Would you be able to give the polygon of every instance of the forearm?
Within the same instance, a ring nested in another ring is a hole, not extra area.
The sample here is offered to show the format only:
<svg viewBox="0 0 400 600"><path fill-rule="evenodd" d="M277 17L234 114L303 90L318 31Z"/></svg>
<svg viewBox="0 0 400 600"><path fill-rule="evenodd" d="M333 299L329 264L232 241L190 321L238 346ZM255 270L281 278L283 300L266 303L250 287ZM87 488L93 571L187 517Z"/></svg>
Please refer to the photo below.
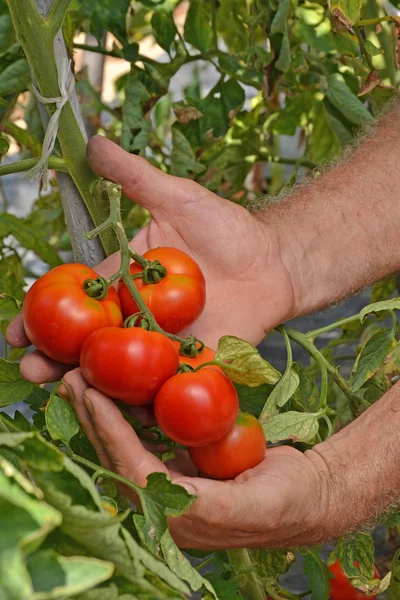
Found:
<svg viewBox="0 0 400 600"><path fill-rule="evenodd" d="M309 459L314 462L321 472L325 473L328 504L328 514L325 520L327 530L323 532L323 538L337 537L357 528L369 520L373 525L377 518L387 511L399 505L400 501L400 470L398 469L400 424L400 384L396 384L390 391L351 424L325 442L319 444L306 454Z"/></svg>
<svg viewBox="0 0 400 600"><path fill-rule="evenodd" d="M400 218L400 101L348 158L313 182L300 188L284 202L258 215L268 229L272 228L278 239L282 259L292 278L295 296L294 317L326 306L351 294L371 283L400 269L400 245L399 240Z"/></svg>

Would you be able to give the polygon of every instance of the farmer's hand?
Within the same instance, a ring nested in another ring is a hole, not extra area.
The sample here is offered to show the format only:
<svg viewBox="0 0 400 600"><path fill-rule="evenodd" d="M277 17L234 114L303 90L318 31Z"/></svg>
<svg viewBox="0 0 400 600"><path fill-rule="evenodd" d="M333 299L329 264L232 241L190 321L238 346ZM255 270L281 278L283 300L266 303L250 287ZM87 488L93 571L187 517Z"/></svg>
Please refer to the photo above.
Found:
<svg viewBox="0 0 400 600"><path fill-rule="evenodd" d="M104 178L122 184L124 194L150 211L153 217L151 223L134 238L132 245L141 253L156 246L170 246L178 248L193 256L203 270L207 284L207 303L203 314L187 333L192 333L212 347L216 347L219 337L227 334L236 335L254 343L260 342L268 330L291 317L293 312L293 290L290 274L283 263L278 239L268 227L242 207L223 199L192 181L166 175L143 159L129 154L116 145L102 137L95 137L88 144L88 157L95 171ZM58 380L68 368L36 352L21 359L21 373L29 380L39 383ZM18 316L7 329L7 340L11 346L22 347L30 344L24 330L22 316ZM95 268L101 275L110 276L118 269L119 257L116 253Z"/></svg>
<svg viewBox="0 0 400 600"><path fill-rule="evenodd" d="M77 368L65 375L63 396L68 398L97 453L104 467L117 473L144 487L147 476L154 472L167 472L173 481L184 486L188 492L197 496L197 500L183 517L170 519L171 532L179 547L209 549L241 547L288 546L314 543L326 536L326 525L332 524L328 518L327 484L329 476L325 463L317 454L309 453L304 455L292 448L284 447L267 450L265 462L239 476L233 481L224 482L187 476L188 470L182 472L182 466L174 464L168 467L143 447L140 441L113 401L88 386ZM124 488L124 493L130 493L128 488Z"/></svg>

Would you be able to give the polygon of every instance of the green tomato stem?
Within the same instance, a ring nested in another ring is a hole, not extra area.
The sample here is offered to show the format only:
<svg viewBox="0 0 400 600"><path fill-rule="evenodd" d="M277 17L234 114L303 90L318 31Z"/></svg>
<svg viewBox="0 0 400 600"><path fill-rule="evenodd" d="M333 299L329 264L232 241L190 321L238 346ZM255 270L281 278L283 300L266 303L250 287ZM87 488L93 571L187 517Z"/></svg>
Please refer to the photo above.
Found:
<svg viewBox="0 0 400 600"><path fill-rule="evenodd" d="M23 172L27 171L34 167L39 162L40 158L32 158L10 163L0 166L0 177L5 175ZM65 173L69 173L68 164L62 158L54 157L49 157L48 164L49 168L61 172Z"/></svg>
<svg viewBox="0 0 400 600"><path fill-rule="evenodd" d="M371 71L372 71L376 70L373 64L372 59L367 50L365 44L361 30L359 26L357 28L357 25L354 29L356 35L363 54L368 66Z"/></svg>
<svg viewBox="0 0 400 600"><path fill-rule="evenodd" d="M355 321L359 321L360 317L359 312L358 314L347 317L317 329L309 331L308 333L304 334L312 343L315 338L325 333L344 326Z"/></svg>
<svg viewBox="0 0 400 600"><path fill-rule="evenodd" d="M362 20L358 21L355 25L357 27L361 27L378 24L379 23L392 21L393 20L391 16L386 16L382 17L376 18Z"/></svg>
<svg viewBox="0 0 400 600"><path fill-rule="evenodd" d="M46 24L49 26L54 35L56 35L62 25L72 0L55 0L45 19Z"/></svg>
<svg viewBox="0 0 400 600"><path fill-rule="evenodd" d="M227 549L227 553L229 560L234 572L237 572L240 576L240 591L243 597L248 600L265 600L266 595L264 586L261 579L255 571L250 570L254 566L249 549Z"/></svg>

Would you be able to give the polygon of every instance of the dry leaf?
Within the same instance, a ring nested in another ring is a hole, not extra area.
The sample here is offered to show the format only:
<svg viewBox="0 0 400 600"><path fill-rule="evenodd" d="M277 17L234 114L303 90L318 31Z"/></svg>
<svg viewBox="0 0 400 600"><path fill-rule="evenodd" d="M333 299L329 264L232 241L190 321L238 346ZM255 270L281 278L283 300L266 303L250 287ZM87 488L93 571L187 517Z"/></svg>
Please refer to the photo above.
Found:
<svg viewBox="0 0 400 600"><path fill-rule="evenodd" d="M353 27L351 23L342 12L337 8L336 8L332 10L332 15L334 19L335 26L338 33L342 32L345 30L349 30Z"/></svg>
<svg viewBox="0 0 400 600"><path fill-rule="evenodd" d="M179 122L185 124L198 119L203 116L201 112L194 106L186 106L184 107L174 107L174 113L176 117Z"/></svg>
<svg viewBox="0 0 400 600"><path fill-rule="evenodd" d="M381 80L379 71L371 71L363 85L361 87L357 95L360 97L368 93L381 83Z"/></svg>
<svg viewBox="0 0 400 600"><path fill-rule="evenodd" d="M376 34L378 35L383 32L383 27L381 23L377 23L376 28Z"/></svg>

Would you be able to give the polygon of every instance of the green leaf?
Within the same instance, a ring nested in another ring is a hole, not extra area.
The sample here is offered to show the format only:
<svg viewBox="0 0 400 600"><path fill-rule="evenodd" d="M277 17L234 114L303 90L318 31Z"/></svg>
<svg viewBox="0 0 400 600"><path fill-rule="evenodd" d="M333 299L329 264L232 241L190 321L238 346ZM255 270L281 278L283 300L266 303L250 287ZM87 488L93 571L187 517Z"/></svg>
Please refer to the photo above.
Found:
<svg viewBox="0 0 400 600"><path fill-rule="evenodd" d="M20 311L22 306L21 302L12 296L7 294L0 294L0 321L11 321Z"/></svg>
<svg viewBox="0 0 400 600"><path fill-rule="evenodd" d="M209 48L211 41L211 29L207 10L206 3L201 0L191 0L184 27L184 39L202 52L206 52Z"/></svg>
<svg viewBox="0 0 400 600"><path fill-rule="evenodd" d="M361 533L351 535L351 540L347 539L340 539L335 549L329 559L329 565L338 559L344 571L348 577L357 577L361 574L369 579L374 579L374 542L370 534ZM356 560L360 564L358 569L355 565Z"/></svg>
<svg viewBox="0 0 400 600"><path fill-rule="evenodd" d="M0 456L0 494L2 510L0 512L0 529L2 533L0 540L0 557L5 550L16 546L30 550L39 546L46 537L53 529L61 524L61 514L52 507L43 502L41 494L13 465Z"/></svg>
<svg viewBox="0 0 400 600"><path fill-rule="evenodd" d="M249 36L247 26L249 16L246 4L240 0L220 0L217 12L217 26L219 35L222 37L231 54L243 54L249 43Z"/></svg>
<svg viewBox="0 0 400 600"><path fill-rule="evenodd" d="M374 120L373 116L359 99L353 93L347 85L342 75L338 73L333 73L327 77L328 85L327 97L336 108L340 112L351 122L360 126L366 123Z"/></svg>
<svg viewBox="0 0 400 600"><path fill-rule="evenodd" d="M23 554L17 546L6 550L0 553L0 599L9 600L32 599L33 591L29 574L26 568Z"/></svg>
<svg viewBox="0 0 400 600"><path fill-rule="evenodd" d="M370 55L374 56L379 55L384 53L384 49L378 47L374 45L371 41L367 40L363 43L365 44L365 48Z"/></svg>
<svg viewBox="0 0 400 600"><path fill-rule="evenodd" d="M283 72L287 71L289 67L291 62L290 51L290 43L289 38L287 34L285 34L282 39L280 50L279 57L275 64L276 68Z"/></svg>
<svg viewBox="0 0 400 600"><path fill-rule="evenodd" d="M215 360L219 362L222 369L229 378L236 383L244 384L250 387L255 387L265 383L274 384L278 382L280 378L280 373L261 357L256 348L250 343L233 336L223 336L219 341Z"/></svg>
<svg viewBox="0 0 400 600"><path fill-rule="evenodd" d="M317 163L329 160L337 154L340 147L333 129L330 126L325 107L323 102L318 102L315 106L313 122L313 126L310 143L310 159Z"/></svg>
<svg viewBox="0 0 400 600"><path fill-rule="evenodd" d="M350 379L350 385L352 392L357 392L365 382L375 375L384 365L387 358L396 345L396 341L391 330L377 330L367 341L362 348L357 358L352 371Z"/></svg>
<svg viewBox="0 0 400 600"><path fill-rule="evenodd" d="M348 21L349 24L353 25L360 19L363 0L330 0L329 4L331 12L340 18L342 22ZM340 17L343 15L344 19Z"/></svg>
<svg viewBox="0 0 400 600"><path fill-rule="evenodd" d="M56 394L51 396L46 408L45 414L46 426L50 435L53 440L61 440L67 445L69 445L71 439L79 432L80 428L75 412L69 404Z"/></svg>
<svg viewBox="0 0 400 600"><path fill-rule="evenodd" d="M296 369L299 376L299 385L293 397L292 402L305 412L316 412L320 406L320 396L315 380L308 376L305 370L300 365L296 364L294 366Z"/></svg>
<svg viewBox="0 0 400 600"><path fill-rule="evenodd" d="M389 589L387 595L387 600L397 600L400 596L400 548L395 553L392 560L392 576Z"/></svg>
<svg viewBox="0 0 400 600"><path fill-rule="evenodd" d="M252 549L252 555L257 565L257 570L261 573L263 577L275 579L285 574L296 560L295 554L291 550L283 549Z"/></svg>
<svg viewBox="0 0 400 600"><path fill-rule="evenodd" d="M392 310L400 310L400 297L390 299L372 303L363 308L360 313L360 320L363 321L365 317L370 314L378 314L383 311Z"/></svg>
<svg viewBox="0 0 400 600"><path fill-rule="evenodd" d="M0 72L0 96L6 96L10 94L19 94L27 90L28 87L31 82L30 70L26 59L20 59L10 65Z"/></svg>
<svg viewBox="0 0 400 600"><path fill-rule="evenodd" d="M281 441L290 439L297 442L302 442L306 443L311 441L317 435L319 428L319 413L314 413L310 414L291 411L273 416L266 421L263 426L267 441L274 443Z"/></svg>
<svg viewBox="0 0 400 600"><path fill-rule="evenodd" d="M151 125L150 121L144 119L142 104L150 99L150 94L144 85L140 81L136 72L132 70L129 75L127 84L125 90L125 102L123 108L123 114L121 138L121 146L128 152L138 152L143 151L148 142Z"/></svg>
<svg viewBox="0 0 400 600"><path fill-rule="evenodd" d="M287 29L287 25L288 15L290 8L290 0L280 0L278 4L278 9L273 19L271 26L271 34L281 33L286 34Z"/></svg>
<svg viewBox="0 0 400 600"><path fill-rule="evenodd" d="M260 422L263 423L271 417L278 413L280 408L284 406L290 399L298 388L300 381L297 371L292 366L288 369L287 369L272 391L260 415Z"/></svg>
<svg viewBox="0 0 400 600"><path fill-rule="evenodd" d="M238 394L240 409L243 412L250 413L258 417L261 411L266 402L268 397L272 390L272 386L265 384L252 388L242 384L234 384Z"/></svg>
<svg viewBox="0 0 400 600"><path fill-rule="evenodd" d="M27 564L35 593L34 600L53 600L86 591L111 577L115 567L112 563L89 557L63 557L51 551L41 551L29 557Z"/></svg>
<svg viewBox="0 0 400 600"><path fill-rule="evenodd" d="M4 156L9 151L10 145L8 141L4 136L0 135L0 157Z"/></svg>
<svg viewBox="0 0 400 600"><path fill-rule="evenodd" d="M0 213L0 236L13 235L21 244L25 248L31 250L37 254L41 259L52 267L62 264L62 261L53 247L47 242L43 240L42 233L34 230L31 226L26 225L23 220L19 219L15 216L7 213Z"/></svg>
<svg viewBox="0 0 400 600"><path fill-rule="evenodd" d="M50 443L46 441L43 437L36 432L22 432L18 433L4 433L0 434L0 447L4 446L11 449L13 453L17 456L29 466L40 471L60 471L62 468L64 455L60 450Z"/></svg>
<svg viewBox="0 0 400 600"><path fill-rule="evenodd" d="M0 433L30 432L32 429L31 425L24 415L17 410L12 417L6 414L7 413L0 412Z"/></svg>
<svg viewBox="0 0 400 600"><path fill-rule="evenodd" d="M174 21L172 12L162 11L155 11L151 20L152 31L156 41L162 48L168 52L173 41L177 33L177 30Z"/></svg>
<svg viewBox="0 0 400 600"><path fill-rule="evenodd" d="M201 173L205 170L205 166L196 161L195 155L189 142L183 133L175 127L172 127L172 141L171 164L171 170L172 174L182 177L187 177L190 175L197 175Z"/></svg>
<svg viewBox="0 0 400 600"><path fill-rule="evenodd" d="M329 574L329 570L316 551L308 551L304 561L304 572L308 579L308 583L311 590L312 591L311 600L329 600L330 594Z"/></svg>
<svg viewBox="0 0 400 600"><path fill-rule="evenodd" d="M24 400L32 392L34 388L33 384L23 379L20 373L20 369L18 364L10 362L4 359L0 359L0 407L8 406Z"/></svg>

